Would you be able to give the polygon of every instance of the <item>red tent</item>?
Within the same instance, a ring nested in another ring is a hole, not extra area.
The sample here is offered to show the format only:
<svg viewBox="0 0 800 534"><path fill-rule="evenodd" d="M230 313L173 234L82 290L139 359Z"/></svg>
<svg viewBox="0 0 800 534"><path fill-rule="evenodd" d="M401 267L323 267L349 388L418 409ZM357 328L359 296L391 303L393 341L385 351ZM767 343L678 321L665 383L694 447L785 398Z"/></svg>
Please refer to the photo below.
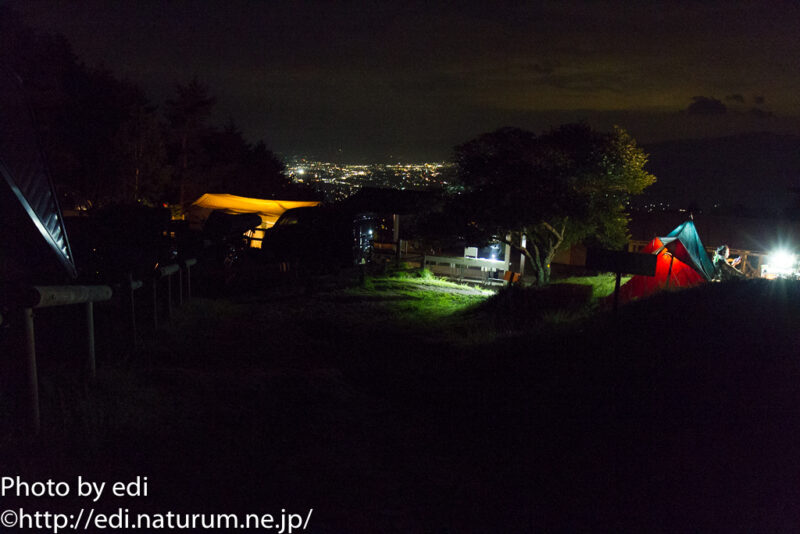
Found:
<svg viewBox="0 0 800 534"><path fill-rule="evenodd" d="M700 240L692 221L687 221L664 237L656 237L640 252L658 255L655 276L634 276L627 283L620 287L619 294L620 303L647 296L667 287L690 287L711 280L714 274L714 268Z"/></svg>

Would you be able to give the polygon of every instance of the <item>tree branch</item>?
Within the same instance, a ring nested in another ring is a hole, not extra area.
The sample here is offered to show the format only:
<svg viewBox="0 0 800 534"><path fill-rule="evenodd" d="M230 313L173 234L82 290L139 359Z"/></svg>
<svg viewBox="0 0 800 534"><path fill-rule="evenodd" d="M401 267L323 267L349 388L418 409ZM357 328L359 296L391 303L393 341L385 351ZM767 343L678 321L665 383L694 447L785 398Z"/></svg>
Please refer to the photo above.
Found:
<svg viewBox="0 0 800 534"><path fill-rule="evenodd" d="M545 226L543 227L555 235L559 242L563 240L563 236L566 222L562 225L562 229L560 233L550 224L546 221L542 221L541 225Z"/></svg>

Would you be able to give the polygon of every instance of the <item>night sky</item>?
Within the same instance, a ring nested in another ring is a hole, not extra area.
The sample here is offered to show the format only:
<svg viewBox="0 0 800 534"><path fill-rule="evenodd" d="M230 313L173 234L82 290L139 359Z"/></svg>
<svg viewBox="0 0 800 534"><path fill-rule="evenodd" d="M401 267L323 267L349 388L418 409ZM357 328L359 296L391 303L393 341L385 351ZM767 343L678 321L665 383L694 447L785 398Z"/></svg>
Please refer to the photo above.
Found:
<svg viewBox="0 0 800 534"><path fill-rule="evenodd" d="M800 2L561 2L286 2L226 1L42 2L26 0L6 2L20 12L28 24L41 31L64 33L79 57L90 65L103 63L117 74L140 84L156 104L171 96L175 83L185 83L196 75L218 99L216 120L221 123L232 117L250 140L264 139L268 146L286 156L302 154L347 162L446 159L455 144L507 124L539 131L566 122L584 119L599 129L621 124L641 143L725 135L750 131L800 133Z"/></svg>

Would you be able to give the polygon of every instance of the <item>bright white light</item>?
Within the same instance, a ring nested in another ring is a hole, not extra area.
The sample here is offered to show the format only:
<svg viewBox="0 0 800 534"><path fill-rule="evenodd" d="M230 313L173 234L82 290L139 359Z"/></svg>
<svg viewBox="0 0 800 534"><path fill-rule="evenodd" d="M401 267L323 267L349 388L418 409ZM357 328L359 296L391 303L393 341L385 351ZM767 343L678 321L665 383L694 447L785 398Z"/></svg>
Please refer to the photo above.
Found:
<svg viewBox="0 0 800 534"><path fill-rule="evenodd" d="M791 270L796 261L796 256L793 254L785 250L779 250L770 254L769 259L769 263L771 268L782 271L787 270Z"/></svg>
<svg viewBox="0 0 800 534"><path fill-rule="evenodd" d="M302 168L298 168L297 171L297 172L299 175L303 175L305 172L306 171Z"/></svg>

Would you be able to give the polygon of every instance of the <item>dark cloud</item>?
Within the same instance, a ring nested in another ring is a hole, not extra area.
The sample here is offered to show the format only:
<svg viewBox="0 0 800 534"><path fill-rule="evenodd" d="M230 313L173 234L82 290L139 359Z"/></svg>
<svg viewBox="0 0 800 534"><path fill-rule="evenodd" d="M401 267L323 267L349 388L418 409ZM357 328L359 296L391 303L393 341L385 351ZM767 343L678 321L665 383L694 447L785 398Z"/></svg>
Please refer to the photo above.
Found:
<svg viewBox="0 0 800 534"><path fill-rule="evenodd" d="M727 106L715 98L702 96L694 96L692 104L690 104L686 110L690 115L724 115L727 111Z"/></svg>
<svg viewBox="0 0 800 534"><path fill-rule="evenodd" d="M748 111L751 115L760 119L767 118L771 118L775 116L773 112L765 110L758 108L752 108Z"/></svg>
<svg viewBox="0 0 800 534"><path fill-rule="evenodd" d="M726 133L767 127L797 130L800 111L793 89L800 84L800 72L792 62L800 53L796 29L800 2L785 2L773 10L745 0L670 3L670 8L654 10L648 2L497 2L442 2L375 0L368 2L305 0L285 2L159 0L56 2L40 0L0 0L18 9L28 23L41 31L64 33L78 56L89 65L103 63L119 75L141 84L155 105L172 96L174 85L198 76L218 99L219 118L233 116L250 140L265 139L274 149L287 153L330 147L373 154L396 153L396 146L416 143L420 151L443 150L476 134L510 124L537 130L562 122L597 116L600 127L620 123L641 138L669 138ZM767 122L749 108L765 108L763 95L770 94L770 107L778 116ZM722 94L722 99L686 96Z"/></svg>
<svg viewBox="0 0 800 534"><path fill-rule="evenodd" d="M534 63L531 67L532 71L537 74L552 74L556 68L560 66L557 62L545 62L543 63Z"/></svg>

